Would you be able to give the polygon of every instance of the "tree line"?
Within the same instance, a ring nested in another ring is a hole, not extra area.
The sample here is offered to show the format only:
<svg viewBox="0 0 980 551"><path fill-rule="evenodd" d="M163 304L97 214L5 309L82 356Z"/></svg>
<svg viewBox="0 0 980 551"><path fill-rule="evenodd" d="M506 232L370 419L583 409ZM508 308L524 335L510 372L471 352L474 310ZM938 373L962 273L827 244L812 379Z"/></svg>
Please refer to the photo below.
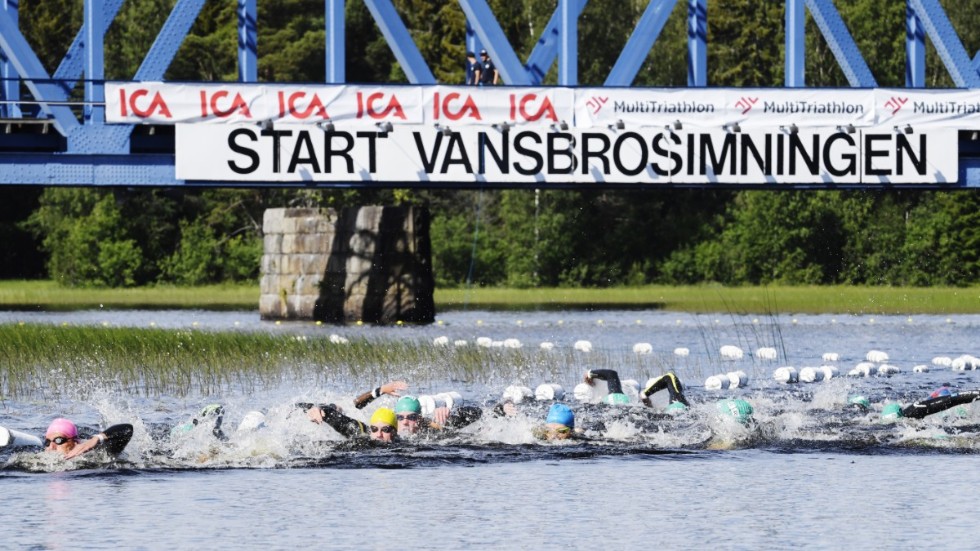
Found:
<svg viewBox="0 0 980 551"><path fill-rule="evenodd" d="M414 204L431 209L433 263L438 285L601 286L653 283L963 285L976 283L980 274L980 195L971 191L776 191L665 190L648 187L641 190L247 190L31 188L3 190L0 231L10 242L0 274L5 277L48 276L71 285L129 286L162 283L192 284L255 280L262 250L261 218L264 208L287 206L341 207L368 204ZM708 83L713 86L782 86L784 2L765 0L711 0L708 23ZM258 73L261 81L318 82L324 81L324 21L322 0L264 0L258 3ZM892 0L851 0L836 4L880 86L904 86L905 3ZM395 5L438 81L449 84L464 82L465 16L454 0L394 0ZM166 80L236 80L236 2L208 2L167 73ZM644 10L648 0L591 0L579 19L579 77L581 85L601 85ZM175 0L126 2L107 32L105 59L107 79L131 79ZM346 2L348 82L408 82L362 1ZM81 0L21 0L20 26L50 73L57 66L82 20ZM680 1L633 83L637 86L686 86L686 3ZM526 59L557 5L557 0L489 0L492 9L518 55ZM847 81L812 19L807 15L807 86L847 86ZM970 35L980 22L972 0L941 1L969 52L980 48L980 36ZM930 87L954 86L930 43L927 47L927 80ZM553 66L545 82L555 84L558 70Z"/></svg>

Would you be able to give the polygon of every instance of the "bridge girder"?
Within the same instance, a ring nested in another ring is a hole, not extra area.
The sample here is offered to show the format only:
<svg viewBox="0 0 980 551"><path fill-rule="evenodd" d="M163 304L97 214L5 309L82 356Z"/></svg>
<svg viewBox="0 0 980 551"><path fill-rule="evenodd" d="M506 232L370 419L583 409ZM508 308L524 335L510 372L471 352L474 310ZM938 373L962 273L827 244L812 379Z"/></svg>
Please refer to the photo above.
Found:
<svg viewBox="0 0 980 551"><path fill-rule="evenodd" d="M173 178L173 155L163 151L158 159L133 142L134 125L104 125L103 35L119 11L123 0L85 0L85 19L55 74L48 75L18 27L17 1L3 0L0 16L0 73L5 79L0 89L0 115L9 128L51 127L57 135L55 150L25 154L14 149L0 155L6 174L0 182L51 185L174 185L191 184ZM578 85L577 23L588 0L560 0L531 54L522 62L508 40L486 0L457 0L472 31L471 44L482 44L490 53L507 84L530 86L540 85L557 61L559 85ZM832 0L786 0L785 87L805 87L804 12L809 11L852 87L876 87L876 82ZM925 37L930 38L957 87L980 88L980 54L971 60L938 0L907 0L906 87L924 87ZM604 83L608 86L630 86L679 0L650 0ZM206 0L178 0L132 80L137 81L161 80ZM412 84L435 84L435 79L391 0L363 0ZM707 87L707 0L687 0L688 53L688 87ZM325 0L325 67L327 83L345 83L345 0ZM257 0L237 0L239 81L257 82ZM963 159L961 185L971 186L980 179L970 159ZM84 101L79 104L69 100L79 80L84 85ZM21 82L32 95L28 101L20 96Z"/></svg>

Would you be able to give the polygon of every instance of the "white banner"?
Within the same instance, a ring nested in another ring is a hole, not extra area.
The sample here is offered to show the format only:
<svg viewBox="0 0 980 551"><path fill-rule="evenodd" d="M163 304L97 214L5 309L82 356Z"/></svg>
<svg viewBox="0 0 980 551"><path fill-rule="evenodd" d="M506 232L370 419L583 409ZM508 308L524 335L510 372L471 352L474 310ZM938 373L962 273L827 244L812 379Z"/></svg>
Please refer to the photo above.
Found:
<svg viewBox="0 0 980 551"><path fill-rule="evenodd" d="M980 90L687 88L681 89L619 88L411 86L239 84L229 83L176 84L157 82L128 83L112 82L106 84L106 119L108 123L147 124L208 123L235 124L267 122L293 124L334 123L337 129L370 127L382 124L459 128L465 126L568 127L582 129L635 129L640 128L707 129L788 127L830 129L854 127L891 131L897 126L920 130L931 128L980 130Z"/></svg>
<svg viewBox="0 0 980 551"><path fill-rule="evenodd" d="M275 125L271 128L250 125L178 125L176 136L176 177L183 180L278 182L489 183L515 184L608 183L642 184L779 183L956 183L958 176L957 132L949 130L910 133L889 131L792 130L773 128L738 132L713 129L702 131L655 128L578 130L519 128L508 130L470 126L437 129L431 125L398 127L387 133L372 128L326 131L310 125Z"/></svg>

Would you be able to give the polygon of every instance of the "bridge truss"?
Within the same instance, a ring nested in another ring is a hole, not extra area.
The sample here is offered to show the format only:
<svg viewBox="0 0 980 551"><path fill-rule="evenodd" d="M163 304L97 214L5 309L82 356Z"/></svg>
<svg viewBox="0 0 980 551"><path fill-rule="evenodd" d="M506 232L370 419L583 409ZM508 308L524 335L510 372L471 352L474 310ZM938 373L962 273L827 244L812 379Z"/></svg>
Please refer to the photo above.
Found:
<svg viewBox="0 0 980 551"><path fill-rule="evenodd" d="M83 24L55 73L49 75L18 28L17 0L0 0L0 76L0 185L163 186L343 186L378 185L367 181L331 182L296 182L183 179L177 177L173 127L158 124L106 123L106 88L103 52L105 32L122 6L122 0L85 0ZM469 50L488 49L508 87L538 87L556 62L559 85L574 90L578 84L578 19L588 0L561 0L532 52L523 62L514 51L485 0L457 0L467 19ZM853 89L878 89L878 84L831 0L785 0L785 90L805 89L804 15L809 11ZM928 35L958 89L980 92L980 55L970 58L938 0L907 0L906 37L906 88L911 91L925 87L925 42ZM688 3L688 88L707 89L707 0L650 0L603 86L613 88L630 86L678 1ZM160 82L206 0L178 0L131 82ZM350 0L364 1L412 85L429 86L438 84L390 0ZM325 0L325 84L345 84L345 0ZM957 177L948 181L926 183L917 187L934 188L980 187L980 124L973 126L957 125ZM257 0L237 0L239 84L257 83ZM816 182L777 184L763 180L752 182L719 181L712 186L837 188L842 187L887 188L891 183L837 184ZM455 182L401 182L421 186L486 186L487 181L462 179ZM499 181L489 184L498 187L528 187L527 183ZM84 101L71 100L78 82L84 86ZM704 184L689 181L664 183L673 187L697 187ZM533 187L569 187L570 183L544 183ZM600 183L604 186L630 186L626 183ZM576 187L601 185L578 181Z"/></svg>

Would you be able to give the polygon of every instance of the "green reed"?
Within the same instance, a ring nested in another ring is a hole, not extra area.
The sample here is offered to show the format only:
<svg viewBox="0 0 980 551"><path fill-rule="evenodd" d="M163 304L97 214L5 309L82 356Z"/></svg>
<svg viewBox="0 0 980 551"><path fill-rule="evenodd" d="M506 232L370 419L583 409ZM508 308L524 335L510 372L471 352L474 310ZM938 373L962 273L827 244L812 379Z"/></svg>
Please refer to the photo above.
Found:
<svg viewBox="0 0 980 551"><path fill-rule="evenodd" d="M438 347L427 341L352 339L346 344L332 343L328 335L273 334L267 333L53 325L23 324L0 324L0 398L40 398L76 395L101 390L148 396L166 395L183 396L193 393L208 395L234 390L242 392L275 387L289 380L322 386L353 381L375 383L402 377L416 384L451 381L464 386L473 382L503 386L517 382L530 386L549 380L560 382L571 369L577 374L596 367L620 368L628 356L597 352L586 355L569 350L545 352L531 347L519 349L468 347Z"/></svg>

